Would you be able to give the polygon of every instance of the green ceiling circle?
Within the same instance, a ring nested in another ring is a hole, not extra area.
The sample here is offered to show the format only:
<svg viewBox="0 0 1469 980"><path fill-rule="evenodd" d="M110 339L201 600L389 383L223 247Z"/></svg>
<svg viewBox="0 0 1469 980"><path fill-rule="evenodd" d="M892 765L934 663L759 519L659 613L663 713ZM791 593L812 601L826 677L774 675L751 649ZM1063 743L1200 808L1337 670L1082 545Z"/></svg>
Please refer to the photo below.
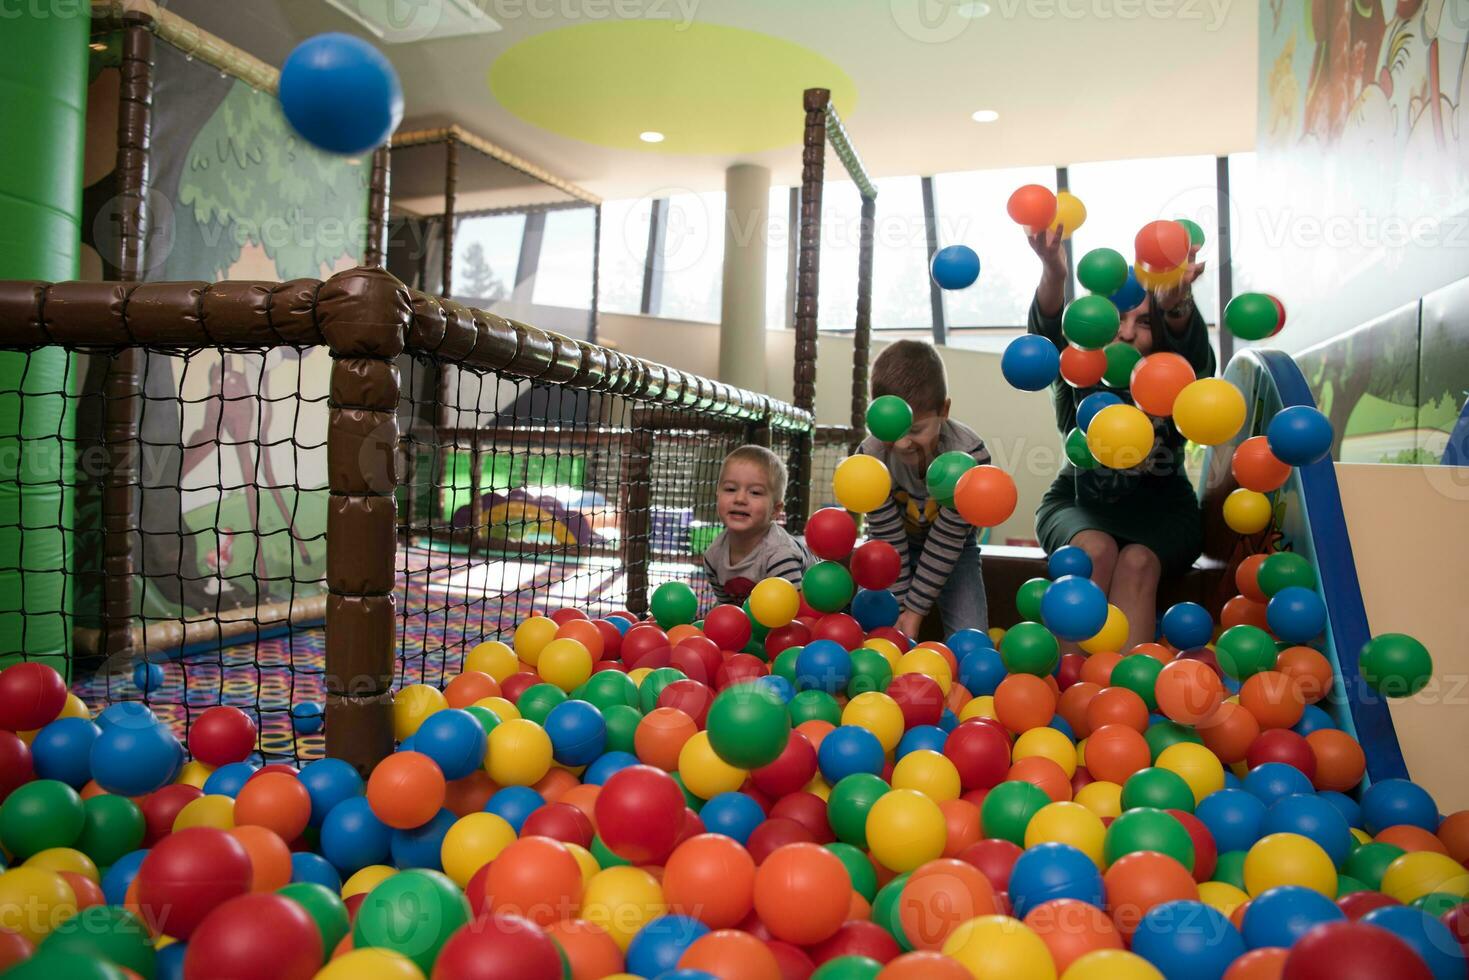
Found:
<svg viewBox="0 0 1469 980"><path fill-rule="evenodd" d="M487 81L495 98L515 115L544 129L600 146L675 154L750 153L801 142L801 93L806 87L829 87L838 110L847 116L855 103L855 87L850 77L832 61L798 44L761 33L725 26L669 20L623 20L591 23L547 31L510 47L491 66ZM666 134L663 143L642 143L638 134L651 130Z"/></svg>

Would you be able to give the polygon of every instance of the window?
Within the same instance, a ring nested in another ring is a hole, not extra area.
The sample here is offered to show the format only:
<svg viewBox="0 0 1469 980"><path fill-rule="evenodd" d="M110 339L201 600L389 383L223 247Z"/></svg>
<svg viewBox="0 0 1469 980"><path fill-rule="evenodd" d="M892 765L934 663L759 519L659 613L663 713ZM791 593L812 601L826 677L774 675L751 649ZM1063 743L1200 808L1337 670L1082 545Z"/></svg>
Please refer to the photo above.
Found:
<svg viewBox="0 0 1469 980"><path fill-rule="evenodd" d="M478 302L484 305L509 298L515 286L525 222L524 214L466 216L457 222L454 239L453 294L457 297Z"/></svg>
<svg viewBox="0 0 1469 980"><path fill-rule="evenodd" d="M872 325L874 329L932 329L932 309L928 287L927 240L920 179L915 176L874 181L878 192L874 230ZM861 196L851 181L828 181L823 189L818 320L820 329L851 330L855 325L861 222Z"/></svg>
<svg viewBox="0 0 1469 980"><path fill-rule="evenodd" d="M1006 208L1009 197L1020 185L1039 184L1055 190L1056 170L1050 166L938 174L932 180L938 247L966 244L979 255L981 266L980 278L967 289L942 291L947 327L1023 327L1041 268L1019 227L1009 218Z"/></svg>
<svg viewBox="0 0 1469 980"><path fill-rule="evenodd" d="M721 192L673 195L667 199L667 223L664 243L661 300L658 308L648 312L663 317L702 322L720 322L725 211L725 194Z"/></svg>
<svg viewBox="0 0 1469 980"><path fill-rule="evenodd" d="M1218 322L1217 244L1218 236L1216 158L1212 156L1188 156L1075 164L1068 169L1070 190L1087 206L1088 220L1073 236L1073 253L1077 262L1090 249L1106 246L1119 251L1131 262L1134 256L1134 240L1138 230L1147 222L1158 219L1189 218L1201 225L1207 241L1198 258L1206 263L1204 275L1194 285L1195 300L1207 323Z"/></svg>
<svg viewBox="0 0 1469 980"><path fill-rule="evenodd" d="M652 199L644 198L603 202L600 244L599 308L604 312L637 314L641 312L641 302L647 262L649 227Z"/></svg>
<svg viewBox="0 0 1469 980"><path fill-rule="evenodd" d="M590 309L592 294L592 278L595 218L594 209L588 207L549 211L544 214L544 231L531 302L536 304L577 309Z"/></svg>
<svg viewBox="0 0 1469 980"><path fill-rule="evenodd" d="M1270 291L1267 274L1262 275L1258 266L1252 268L1248 260L1269 253L1265 247L1266 229L1265 216L1258 208L1256 176L1256 154L1252 152L1231 154L1228 158L1229 190L1228 216L1230 222L1232 287L1235 295L1260 288Z"/></svg>
<svg viewBox="0 0 1469 980"><path fill-rule="evenodd" d="M792 250L792 230L790 226L790 187L771 186L768 203L766 291L766 329L789 329L793 327L787 309L787 294L790 287L789 275Z"/></svg>

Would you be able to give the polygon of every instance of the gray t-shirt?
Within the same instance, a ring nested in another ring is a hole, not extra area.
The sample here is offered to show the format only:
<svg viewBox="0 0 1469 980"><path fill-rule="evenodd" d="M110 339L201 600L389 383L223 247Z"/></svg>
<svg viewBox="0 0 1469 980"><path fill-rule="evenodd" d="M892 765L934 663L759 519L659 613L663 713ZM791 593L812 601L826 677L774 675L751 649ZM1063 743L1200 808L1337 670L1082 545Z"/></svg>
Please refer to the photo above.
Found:
<svg viewBox="0 0 1469 980"><path fill-rule="evenodd" d="M731 560L728 530L721 531L704 552L704 565L716 596L721 603L742 603L756 583L768 577L783 578L799 586L804 572L815 561L804 545L779 525L771 525L763 539L747 554L737 562Z"/></svg>

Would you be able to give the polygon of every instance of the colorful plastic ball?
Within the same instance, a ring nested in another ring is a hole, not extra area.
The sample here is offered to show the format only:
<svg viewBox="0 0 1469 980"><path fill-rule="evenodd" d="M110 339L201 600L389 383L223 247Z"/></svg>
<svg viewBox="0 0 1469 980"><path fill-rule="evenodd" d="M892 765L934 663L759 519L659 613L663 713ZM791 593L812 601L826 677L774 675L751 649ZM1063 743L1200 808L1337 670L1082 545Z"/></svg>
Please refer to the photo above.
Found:
<svg viewBox="0 0 1469 980"><path fill-rule="evenodd" d="M249 891L253 875L249 854L241 844L224 831L201 827L176 831L154 845L140 864L136 878L137 902L152 929L186 941L210 912L226 901Z"/></svg>
<svg viewBox="0 0 1469 980"><path fill-rule="evenodd" d="M1270 421L1266 430L1266 438L1270 450L1276 458L1291 466L1306 466L1325 458L1331 450L1334 435L1332 425L1325 415L1315 408L1307 405L1297 405L1280 410Z"/></svg>
<svg viewBox="0 0 1469 980"><path fill-rule="evenodd" d="M1010 731L1018 733L1046 725L1055 713L1057 697L1054 691L1046 682L1031 674L1011 674L997 686L995 694L995 709L999 721Z"/></svg>
<svg viewBox="0 0 1469 980"><path fill-rule="evenodd" d="M1070 238L1072 233L1084 224L1087 216L1086 209L1081 200L1068 191L1060 190L1057 194L1057 213L1047 228L1052 229L1060 228L1063 240Z"/></svg>
<svg viewBox="0 0 1469 980"><path fill-rule="evenodd" d="M447 707L447 703L441 691L426 684L416 684L403 687L394 695L393 704L394 736L400 742L413 735L424 720L432 714ZM549 624L554 635L554 623L542 617L526 621L533 623L539 621Z"/></svg>
<svg viewBox="0 0 1469 980"><path fill-rule="evenodd" d="M1070 344L1083 351L1094 351L1103 349L1116 337L1120 320L1117 308L1102 295L1081 296L1068 304L1063 312L1062 321L1063 335Z"/></svg>
<svg viewBox="0 0 1469 980"><path fill-rule="evenodd" d="M823 777L829 785L834 785L847 776L858 773L878 774L882 771L885 753L882 743L876 735L861 726L844 724L836 728L823 739L818 750L818 762Z"/></svg>
<svg viewBox="0 0 1469 980"><path fill-rule="evenodd" d="M1152 451L1155 435L1152 423L1142 411L1130 405L1119 404L1106 406L1093 417L1086 431L1087 445L1093 457L1104 467L1121 470L1128 470L1140 465Z"/></svg>
<svg viewBox="0 0 1469 980"><path fill-rule="evenodd" d="M1270 599L1267 609L1267 614L1271 630L1279 639L1290 643L1303 644L1313 639L1321 633L1326 623L1326 607L1318 594L1313 590L1293 586L1283 589Z"/></svg>
<svg viewBox="0 0 1469 980"><path fill-rule="evenodd" d="M1023 622L1039 623L1041 619L1041 606L1045 593L1050 587L1050 580L1044 577L1038 576L1025 581L1016 592L1016 608Z"/></svg>
<svg viewBox="0 0 1469 980"><path fill-rule="evenodd" d="M361 155L385 143L402 118L403 96L398 76L388 58L366 41L346 33L330 32L311 36L297 45L282 65L279 90L280 108L293 129L311 144L326 152L349 156Z"/></svg>
<svg viewBox="0 0 1469 980"><path fill-rule="evenodd" d="M1187 386L1176 398L1173 410L1173 418L1180 432L1189 439L1202 445L1220 445L1237 434L1244 422L1246 408L1243 396L1237 387L1230 382L1219 378L1202 378Z"/></svg>
<svg viewBox="0 0 1469 980"><path fill-rule="evenodd" d="M90 761L91 748L101 731L90 719L61 717L47 724L36 733L30 747L32 765L36 778L57 780L76 788L84 786L92 776Z"/></svg>
<svg viewBox="0 0 1469 980"><path fill-rule="evenodd" d="M670 910L698 918L712 928L728 928L743 920L753 906L755 882L755 864L748 852L733 839L715 834L704 834L680 843L668 859L663 875L663 889Z"/></svg>
<svg viewBox="0 0 1469 980"><path fill-rule="evenodd" d="M512 842L490 863L484 885L491 909L496 913L520 916L543 927L576 914L582 899L584 883L579 863L563 843L542 837L528 836Z"/></svg>
<svg viewBox="0 0 1469 980"><path fill-rule="evenodd" d="M94 779L107 791L129 796L139 796L153 791L171 782L183 760L183 748L166 726L157 723L140 726L105 726L92 744L89 757Z"/></svg>
<svg viewBox="0 0 1469 980"><path fill-rule="evenodd" d="M1001 372L1007 382L1015 388L1025 391L1040 391L1052 384L1058 376L1060 367L1060 353L1050 340L1038 335L1023 335L1012 340L1001 356Z"/></svg>
<svg viewBox="0 0 1469 980"><path fill-rule="evenodd" d="M984 798L981 808L981 820L986 836L1005 840L1023 846L1028 825L1037 813L1053 801L1043 789L1030 782L1016 780L1003 782L993 787Z"/></svg>
<svg viewBox="0 0 1469 980"><path fill-rule="evenodd" d="M1189 869L1166 854L1150 851L1139 851L1122 856L1110 865L1103 877L1108 907L1115 923L1124 936L1130 937L1144 916L1155 906L1171 901L1198 899L1198 887Z"/></svg>
<svg viewBox="0 0 1469 980"><path fill-rule="evenodd" d="M850 903L852 888L846 868L836 855L816 844L796 843L778 848L759 865L754 879L754 906L761 920L775 937L799 945L807 945L821 941L835 933L845 919Z"/></svg>
<svg viewBox="0 0 1469 980"><path fill-rule="evenodd" d="M586 923L578 923L580 928L555 934L518 915L497 912L480 918L456 931L438 951L432 976L439 979L507 980L511 978L573 976L562 972L568 964L588 955L587 942L577 945L576 941L586 939L591 943L590 956L601 968L612 969L621 966L621 955L608 956L598 939L611 943L602 931ZM580 956L574 958L570 949L558 948L557 939L570 936L569 944ZM614 944L612 952L618 954Z"/></svg>
<svg viewBox="0 0 1469 980"><path fill-rule="evenodd" d="M319 733L324 725L324 705L319 702L297 702L292 706L290 714L293 727L298 734L307 735Z"/></svg>
<svg viewBox="0 0 1469 980"><path fill-rule="evenodd" d="M1137 233L1134 243L1138 260L1155 269L1170 269L1188 260L1192 244L1189 229L1177 220L1156 220L1147 223Z"/></svg>
<svg viewBox="0 0 1469 980"><path fill-rule="evenodd" d="M913 411L905 400L895 395L883 395L871 400L866 413L866 421L869 432L880 441L892 443L902 439L910 430L913 419ZM811 521L808 521L808 545L809 541L810 524L815 520L816 515L812 515ZM828 557L820 552L812 550L820 557ZM851 546L849 543L846 550L850 551ZM844 554L835 557L842 558Z"/></svg>
<svg viewBox="0 0 1469 980"><path fill-rule="evenodd" d="M1425 963L1436 980L1454 980L1466 974L1466 956L1457 939L1442 922L1420 909L1406 906L1391 906L1373 910L1361 918L1361 923L1386 930L1408 945Z"/></svg>
<svg viewBox="0 0 1469 980"><path fill-rule="evenodd" d="M1220 851L1246 851L1263 836L1267 809L1265 803L1242 789L1221 789L1205 797L1196 807L1195 815L1208 829Z"/></svg>
<svg viewBox="0 0 1469 980"><path fill-rule="evenodd" d="M1166 977L1222 978L1232 963L1246 952L1246 944L1238 929L1220 912L1199 901L1173 901L1154 906L1140 921L1132 939L1132 951L1154 965Z"/></svg>
<svg viewBox="0 0 1469 980"><path fill-rule="evenodd" d="M468 900L448 877L436 871L415 869L400 872L386 879L369 893L356 912L353 929L353 945L388 948L407 956L427 974L440 951L454 933L468 922L471 912Z"/></svg>
<svg viewBox="0 0 1469 980"><path fill-rule="evenodd" d="M593 667L593 657L584 644L570 637L557 637L543 648L537 662L537 673L540 678L564 692L571 691L590 677Z"/></svg>
<svg viewBox="0 0 1469 980"><path fill-rule="evenodd" d="M1171 605L1165 612L1161 621L1162 633L1169 643L1181 650L1190 649L1203 646L1213 637L1213 621L1209 614L1201 605L1191 602L1182 602Z"/></svg>
<svg viewBox="0 0 1469 980"><path fill-rule="evenodd" d="M327 758L310 762L302 768L299 779L306 789L311 801L310 826L320 828L333 807L345 799L362 794L365 789L365 784L361 777L351 765L342 760Z"/></svg>
<svg viewBox="0 0 1469 980"><path fill-rule="evenodd" d="M1141 360L1140 352L1133 345L1120 341L1115 341L1108 344L1104 350L1104 355L1107 361L1107 367L1102 380L1109 387L1118 389L1127 388L1130 380ZM1149 390L1149 394L1155 398L1161 397ZM1141 407L1143 402L1136 402ZM1136 392L1133 399L1136 401Z"/></svg>
<svg viewBox="0 0 1469 980"><path fill-rule="evenodd" d="M1135 729L1122 724L1105 724L1093 729L1087 738L1086 751L1086 765L1089 772L1098 779L1114 783L1120 786L1134 773L1148 766L1152 759L1151 752L1144 736Z"/></svg>
<svg viewBox="0 0 1469 980"><path fill-rule="evenodd" d="M1385 828L1405 824L1421 827L1431 832L1437 829L1439 822L1437 806L1432 797L1420 786L1407 780L1394 778L1376 781L1364 793L1361 800L1364 826L1369 833L1376 834Z"/></svg>
<svg viewBox="0 0 1469 980"><path fill-rule="evenodd" d="M1112 392L1098 391L1087 396L1077 405L1076 420L1077 427L1082 433L1086 433L1095 417L1105 408L1124 404L1121 398Z"/></svg>
<svg viewBox="0 0 1469 980"><path fill-rule="evenodd" d="M1331 899L1310 888L1294 885L1272 887L1258 894L1252 893L1252 900L1245 908L1242 923L1242 930L1246 943L1252 948L1275 947L1291 947L1315 927L1332 922L1344 921L1346 916Z"/></svg>
<svg viewBox="0 0 1469 980"><path fill-rule="evenodd" d="M145 693L152 692L163 686L165 679L165 674L161 665L144 660L140 660L135 666L132 673L132 681L137 688Z"/></svg>
<svg viewBox="0 0 1469 980"><path fill-rule="evenodd" d="M1461 899L1469 895L1469 874L1461 864L1448 855L1430 851L1415 851L1399 855L1388 864L1381 875L1380 891L1405 904L1415 903L1426 896L1437 893Z"/></svg>
<svg viewBox="0 0 1469 980"><path fill-rule="evenodd" d="M1178 354L1159 351L1140 360L1132 373L1129 386L1137 406L1152 416L1166 416L1171 414L1177 395L1197 378L1193 368L1185 358Z"/></svg>
<svg viewBox="0 0 1469 980"><path fill-rule="evenodd" d="M1104 848L1104 857L1109 866L1127 855L1144 851L1155 852L1171 857L1182 867L1191 870L1195 862L1195 853L1191 836L1181 822L1170 814L1155 808L1140 807L1126 810L1108 826Z"/></svg>
<svg viewBox="0 0 1469 980"><path fill-rule="evenodd" d="M1224 769L1218 758L1204 746L1190 742L1179 742L1165 748L1156 759L1157 767L1174 773L1183 779L1190 789L1195 804L1224 787ZM1179 807L1192 812L1194 806Z"/></svg>
<svg viewBox="0 0 1469 980"><path fill-rule="evenodd" d="M1311 889L1332 900L1337 894L1337 871L1331 857L1319 844L1299 834L1286 832L1265 835L1251 847L1245 860L1244 873L1245 890L1253 897L1280 886L1296 886Z"/></svg>
<svg viewBox="0 0 1469 980"><path fill-rule="evenodd" d="M906 877L899 894L897 911L904 938L913 949L937 951L961 924L979 915L992 915L998 911L994 887L981 871L972 865L955 859L936 859L922 865Z"/></svg>
<svg viewBox="0 0 1469 980"><path fill-rule="evenodd" d="M1158 767L1150 767L1138 771L1128 778L1123 787L1122 806L1125 811L1140 807L1149 807L1162 810L1176 809L1192 812L1194 805L1193 793L1185 780L1174 772Z"/></svg>
<svg viewBox="0 0 1469 980"><path fill-rule="evenodd" d="M888 589L895 583L901 572L901 559L896 550L891 544L883 541L871 540L854 549L849 560L849 568L855 583L862 588L877 590Z"/></svg>
<svg viewBox="0 0 1469 980"><path fill-rule="evenodd" d="M1426 685L1432 674L1432 659L1428 651L1418 640L1405 634L1387 633L1371 638L1359 654L1359 663L1363 679L1374 690L1388 697L1408 697L1418 692Z"/></svg>
<svg viewBox="0 0 1469 980"><path fill-rule="evenodd" d="M1038 935L1018 920L1004 915L984 915L968 920L952 932L942 947L943 954L957 961L977 977L1054 978L1054 967L1047 947Z"/></svg>
<svg viewBox="0 0 1469 980"><path fill-rule="evenodd" d="M1053 580L1068 576L1090 577L1094 566L1089 555L1080 547L1067 545L1051 553L1047 560L1047 575Z"/></svg>
<svg viewBox="0 0 1469 980"><path fill-rule="evenodd" d="M1023 185L1013 192L1007 201L1007 213L1013 221L1027 228L1033 233L1048 227L1056 215L1057 207L1056 194L1042 185L1034 184Z"/></svg>
<svg viewBox="0 0 1469 980"><path fill-rule="evenodd" d="M1279 799L1294 794L1301 793L1310 794L1313 790L1310 781L1299 769L1282 763L1270 762L1252 768L1244 779L1243 788L1269 806Z"/></svg>
<svg viewBox="0 0 1469 980"><path fill-rule="evenodd" d="M1280 319L1276 305L1267 294L1255 292L1247 292L1235 295L1225 307L1223 322L1225 327L1238 338L1248 341L1256 341L1271 336L1275 331Z"/></svg>
<svg viewBox="0 0 1469 980"><path fill-rule="evenodd" d="M663 976L674 970L685 951L698 939L710 932L710 928L698 919L682 915L666 915L652 919L643 926L632 939L627 949L626 964L628 972L645 977Z"/></svg>
<svg viewBox="0 0 1469 980"><path fill-rule="evenodd" d="M432 819L442 806L445 793L444 773L430 757L418 752L400 750L380 762L371 774L367 786L367 798L375 815L388 826L399 829L418 827Z"/></svg>
<svg viewBox="0 0 1469 980"><path fill-rule="evenodd" d="M1128 266L1125 258L1116 250L1109 248L1097 248L1088 251L1078 262L1076 270L1078 281L1088 291L1108 297L1123 287L1128 275Z"/></svg>
<svg viewBox="0 0 1469 980"><path fill-rule="evenodd" d="M531 785L540 780L550 768L553 758L553 747L549 737L541 726L527 719L520 718L502 722L490 733L488 754L486 767L492 779L501 786L518 785Z"/></svg>
<svg viewBox="0 0 1469 980"><path fill-rule="evenodd" d="M1261 493L1238 487L1227 496L1222 506L1223 519L1230 529L1241 535L1252 535L1260 532L1269 526L1273 513L1273 507L1269 498Z"/></svg>
<svg viewBox="0 0 1469 980"><path fill-rule="evenodd" d="M1041 599L1041 616L1046 628L1062 640L1078 641L1095 635L1105 624L1107 613L1107 602L1105 594L1091 579L1077 575L1067 575L1053 581ZM1008 631L1000 647L1004 654L1016 635L1026 624L1021 624ZM1043 671L1024 671L1026 672L1049 673L1049 668Z"/></svg>
<svg viewBox="0 0 1469 980"><path fill-rule="evenodd" d="M1389 930L1359 922L1338 921L1321 924L1292 946L1286 960L1283 976L1292 980L1372 980L1382 977L1411 977L1426 980L1432 975L1411 945Z"/></svg>
<svg viewBox="0 0 1469 980"><path fill-rule="evenodd" d="M692 944L680 960L680 973L689 980L702 980L706 977L728 978L728 980L774 980L781 976L781 966L774 951L776 941L769 944L744 931L733 929L719 929L701 937ZM665 976L677 977L678 973L671 973ZM809 959L803 957L805 963L809 965Z"/></svg>
<svg viewBox="0 0 1469 980"><path fill-rule="evenodd" d="M930 263L930 273L935 283L942 289L951 290L963 289L973 284L980 274L980 261L976 251L964 245L950 245L936 251Z"/></svg>
<svg viewBox="0 0 1469 980"><path fill-rule="evenodd" d="M1074 388L1088 388L1097 385L1102 379L1106 372L1108 364L1105 352L1097 349L1083 349L1068 343L1061 351L1060 360L1060 372L1062 379Z"/></svg>
<svg viewBox="0 0 1469 980"><path fill-rule="evenodd" d="M0 670L0 728L14 732L29 731L39 729L56 719L65 707L68 693L65 681L53 667L38 661L22 661Z"/></svg>
<svg viewBox="0 0 1469 980"><path fill-rule="evenodd" d="M936 802L958 799L961 791L960 778L956 768L950 760L939 752L931 750L915 750L899 759L893 769L891 783L894 789L906 789L917 790Z"/></svg>
<svg viewBox="0 0 1469 980"><path fill-rule="evenodd" d="M1243 488L1261 493L1269 493L1280 488L1289 478L1292 467L1271 453L1266 436L1254 436L1241 442L1236 448L1232 457L1231 470L1236 480Z"/></svg>
<svg viewBox="0 0 1469 980"><path fill-rule="evenodd" d="M636 765L618 771L606 781L596 799L596 824L601 838L615 853L637 863L660 863L672 850L683 824L683 795L678 785L667 773L649 766Z"/></svg>
<svg viewBox="0 0 1469 980"><path fill-rule="evenodd" d="M1318 585L1318 578L1314 569L1306 558L1293 552L1280 552L1270 555L1261 563L1257 575L1259 589L1267 597L1272 596L1282 589L1291 586L1313 589Z"/></svg>
<svg viewBox="0 0 1469 980"><path fill-rule="evenodd" d="M867 812L866 825L867 843L873 855L883 866L898 872L909 871L942 855L947 837L947 826L942 811L933 799L915 790L895 788L878 799Z"/></svg>
<svg viewBox="0 0 1469 980"><path fill-rule="evenodd" d="M1352 849L1352 836L1346 820L1332 804L1314 795L1298 794L1279 799L1269 807L1262 828L1264 835L1285 833L1298 835L1309 839L1321 847L1335 866L1343 865Z"/></svg>
<svg viewBox="0 0 1469 980"><path fill-rule="evenodd" d="M837 466L833 475L833 491L838 503L849 511L865 514L875 510L887 500L891 489L891 478L885 465L875 457L859 454L843 459ZM771 623L757 612L755 617L767 625L784 625L784 623Z"/></svg>
<svg viewBox="0 0 1469 980"><path fill-rule="evenodd" d="M984 647L965 654L961 659L958 680L973 696L992 695L1007 675L1007 670L1003 659L998 651L992 647Z"/></svg>
<svg viewBox="0 0 1469 980"><path fill-rule="evenodd" d="M1027 846L1011 869L1008 884L1008 893L1016 914L1022 917L1041 904L1058 899L1075 899L1101 908L1104 900L1103 877L1096 860L1078 847L1060 841L1042 841Z"/></svg>
<svg viewBox="0 0 1469 980"><path fill-rule="evenodd" d="M414 737L415 750L431 759L439 768L446 779L460 779L479 769L484 759L488 741L483 728L473 715L461 709L446 709L435 713L424 720Z"/></svg>
<svg viewBox="0 0 1469 980"><path fill-rule="evenodd" d="M569 766L586 765L603 754L607 737L607 726L601 712L590 703L579 700L568 700L554 707L545 719L544 728L552 744L553 756L558 763Z"/></svg>

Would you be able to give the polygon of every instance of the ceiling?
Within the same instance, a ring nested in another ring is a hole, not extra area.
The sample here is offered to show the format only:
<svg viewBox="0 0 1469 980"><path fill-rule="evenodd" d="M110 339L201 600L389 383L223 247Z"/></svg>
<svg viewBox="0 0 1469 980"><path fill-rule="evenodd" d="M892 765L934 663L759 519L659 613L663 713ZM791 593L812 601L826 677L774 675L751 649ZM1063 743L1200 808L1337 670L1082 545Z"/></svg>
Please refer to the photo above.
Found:
<svg viewBox="0 0 1469 980"><path fill-rule="evenodd" d="M608 199L722 188L726 167L743 161L768 166L777 185L799 182L802 85L832 86L856 147L874 177L1150 156L1219 154L1253 148L1255 136L1257 0L471 0L501 23L497 32L381 45L402 77L407 125L457 123ZM170 9L277 66L300 39L328 29L368 35L365 29L324 0L173 0ZM634 129L663 129L665 144L638 143ZM426 7L466 0L386 0L392 4ZM979 124L969 117L980 108L998 111L998 122Z"/></svg>

